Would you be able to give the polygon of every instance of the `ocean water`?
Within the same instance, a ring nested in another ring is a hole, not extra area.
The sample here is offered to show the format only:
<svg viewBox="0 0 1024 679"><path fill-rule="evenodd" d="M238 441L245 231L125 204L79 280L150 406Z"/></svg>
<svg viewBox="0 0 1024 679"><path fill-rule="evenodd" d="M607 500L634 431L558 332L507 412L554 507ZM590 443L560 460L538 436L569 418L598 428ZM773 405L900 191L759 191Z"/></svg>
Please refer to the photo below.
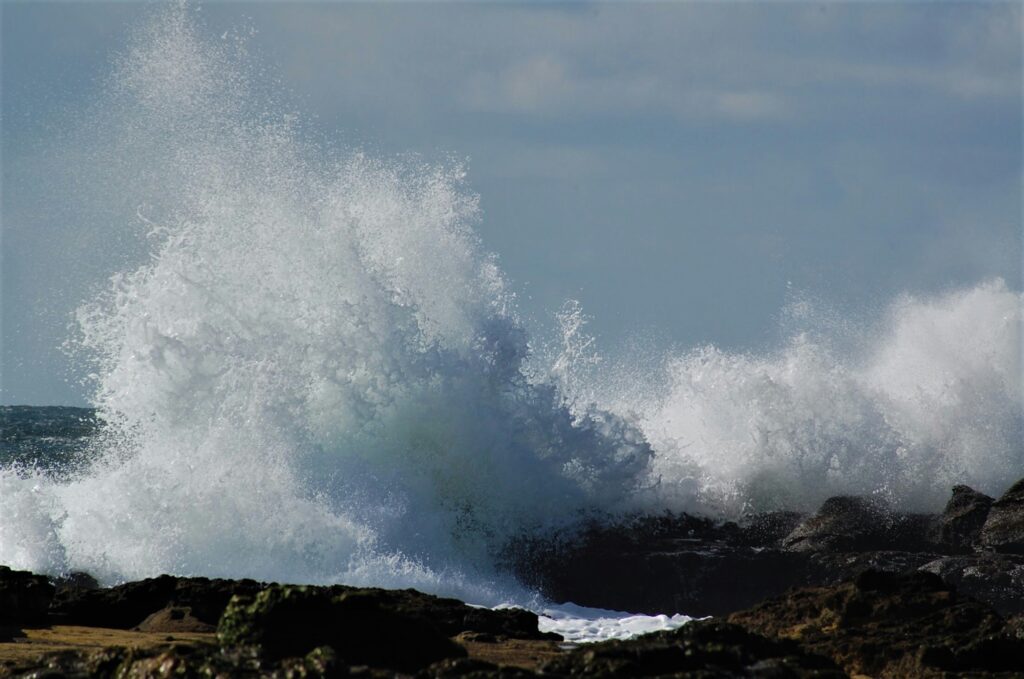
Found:
<svg viewBox="0 0 1024 679"><path fill-rule="evenodd" d="M459 166L433 166L317 144L304 133L300 117L282 106L259 61L234 37L208 36L189 6L157 7L113 61L110 77L82 125L107 162L83 163L82 172L98 172L137 208L120 228L143 232L149 257L112 275L106 289L80 305L68 347L87 370L94 410L3 410L3 451L0 458L0 563L47 573L86 570L107 584L164 573L417 588L485 605L520 604L550 614L546 623L582 639L681 624L686 618L630 619L624 615L553 608L497 566L508 540L631 511L696 511L731 517L778 507L809 509L836 492L878 495L905 509L939 509L956 482L996 495L1024 474L1024 404L1021 349L1022 294L998 279L928 297L902 296L868 321L818 324L813 306L796 304L787 311L796 328L783 348L738 355L709 346L652 355L644 372L595 363L582 309L570 302L558 315L560 342L550 353L536 349L533 330L517 314L514 289L473 231L482 214Z"/></svg>

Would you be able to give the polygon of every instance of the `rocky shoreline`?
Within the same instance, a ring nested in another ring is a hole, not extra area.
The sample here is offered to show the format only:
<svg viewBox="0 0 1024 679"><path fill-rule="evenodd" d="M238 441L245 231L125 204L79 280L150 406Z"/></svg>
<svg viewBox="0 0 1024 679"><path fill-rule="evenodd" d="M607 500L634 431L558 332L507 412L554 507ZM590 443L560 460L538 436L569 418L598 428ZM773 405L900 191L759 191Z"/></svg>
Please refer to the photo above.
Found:
<svg viewBox="0 0 1024 679"><path fill-rule="evenodd" d="M783 513L761 515L739 525L684 515L638 517L612 525L594 525L581 533L511 544L506 559L518 577L553 600L635 612L713 615L714 619L688 623L678 630L573 647L539 631L537 615L520 609L489 610L409 590L300 586L165 576L102 589L85 573L54 579L0 567L0 675L37 677L382 676L455 677L515 676L870 677L1024 677L1024 479L996 500L958 485L942 515L901 514L865 497L830 498L814 516Z"/></svg>

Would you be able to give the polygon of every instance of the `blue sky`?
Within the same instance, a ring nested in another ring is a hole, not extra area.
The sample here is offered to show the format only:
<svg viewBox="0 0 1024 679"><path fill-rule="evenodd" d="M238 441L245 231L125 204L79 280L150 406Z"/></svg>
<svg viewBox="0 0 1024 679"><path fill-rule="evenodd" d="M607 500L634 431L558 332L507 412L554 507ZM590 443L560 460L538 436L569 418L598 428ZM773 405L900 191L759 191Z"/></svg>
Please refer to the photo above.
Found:
<svg viewBox="0 0 1024 679"><path fill-rule="evenodd" d="M464 159L484 213L479 235L514 283L525 315L543 324L567 297L580 300L606 353L613 355L637 336L684 347L708 342L753 351L778 341L778 321L791 294L808 295L851 314L877 308L902 291L927 293L998 276L1021 288L1022 24L1020 3L769 3L446 4L216 3L201 8L210 34L245 32L272 82L321 139L386 155L415 153L428 160ZM2 3L3 202L1 403L84 403L61 349L72 309L139 253L133 244L103 242L87 214L75 208L76 178L46 173L76 151L47 143L90 102L131 25L150 10L146 3Z"/></svg>

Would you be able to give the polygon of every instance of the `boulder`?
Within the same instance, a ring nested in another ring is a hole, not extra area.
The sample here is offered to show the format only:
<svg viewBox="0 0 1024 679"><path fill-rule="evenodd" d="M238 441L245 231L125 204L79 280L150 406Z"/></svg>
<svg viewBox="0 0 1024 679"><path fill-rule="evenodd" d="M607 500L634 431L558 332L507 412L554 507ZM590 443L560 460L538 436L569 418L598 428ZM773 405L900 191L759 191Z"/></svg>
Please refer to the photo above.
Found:
<svg viewBox="0 0 1024 679"><path fill-rule="evenodd" d="M919 551L928 549L927 537L933 518L926 515L898 514L879 502L871 499L855 496L836 496L826 500L816 514L804 521L782 540L785 550L796 552L856 552L886 550Z"/></svg>
<svg viewBox="0 0 1024 679"><path fill-rule="evenodd" d="M993 502L992 498L965 485L956 485L952 490L952 495L943 512L938 518L934 535L935 541L956 551L969 552L979 543L982 529Z"/></svg>
<svg viewBox="0 0 1024 679"><path fill-rule="evenodd" d="M253 596L235 596L230 602L218 625L218 639L224 647L259 646L261 656L273 659L302 656L321 646L328 646L348 664L381 667L412 673L442 659L464 657L467 653L426 620L406 615L382 605L382 598L361 590L351 589L337 593L328 588L272 585Z"/></svg>
<svg viewBox="0 0 1024 679"><path fill-rule="evenodd" d="M0 566L0 625L23 625L46 624L50 604L54 594L54 587L45 576L37 575L27 571L17 571L5 566Z"/></svg>
<svg viewBox="0 0 1024 679"><path fill-rule="evenodd" d="M804 649L830 657L851 675L906 678L943 676L947 673L990 673L1019 671L1024 653L1024 639L1018 637L1002 617L990 608L973 600L960 597L936 575L924 571L901 575L867 570L853 581L830 587L804 588L770 600L748 610L730 615L728 621L773 638L796 639Z"/></svg>
<svg viewBox="0 0 1024 679"><path fill-rule="evenodd" d="M981 531L981 545L998 552L1024 554L1024 478L1014 484L996 501L992 505Z"/></svg>

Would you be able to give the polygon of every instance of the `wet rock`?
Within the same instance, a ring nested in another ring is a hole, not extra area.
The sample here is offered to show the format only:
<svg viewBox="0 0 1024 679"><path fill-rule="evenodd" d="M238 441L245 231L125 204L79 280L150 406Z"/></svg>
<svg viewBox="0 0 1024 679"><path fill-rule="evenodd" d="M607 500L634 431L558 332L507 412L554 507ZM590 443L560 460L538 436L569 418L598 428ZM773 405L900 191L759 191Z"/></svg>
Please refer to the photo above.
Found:
<svg viewBox="0 0 1024 679"><path fill-rule="evenodd" d="M981 532L981 545L999 552L1024 554L1024 478L1013 485L996 501L992 505Z"/></svg>
<svg viewBox="0 0 1024 679"><path fill-rule="evenodd" d="M684 612L692 616L718 615L749 606L768 596L804 582L807 560L804 555L785 552L759 542L773 543L793 516L752 528L732 524L718 524L707 519L683 515L647 517L606 526L593 526L580 534L517 545L510 561L519 578L555 601L570 601L582 605L650 614Z"/></svg>
<svg viewBox="0 0 1024 679"><path fill-rule="evenodd" d="M818 552L809 555L808 575L804 584L808 586L829 586L853 579L865 571L874 570L897 574L913 572L943 556L928 552L909 552L890 550L861 552Z"/></svg>
<svg viewBox="0 0 1024 679"><path fill-rule="evenodd" d="M1024 640L1017 637L1002 617L985 605L956 595L939 577L925 571L899 575L868 570L853 581L834 586L796 590L729 617L729 621L761 634L777 638L795 639L807 650L829 656L848 673L882 677L930 677L952 672L1003 673L1008 676L1020 671L1024 657Z"/></svg>
<svg viewBox="0 0 1024 679"><path fill-rule="evenodd" d="M266 586L253 580L230 580L199 578L180 578L163 575L159 577L124 584L111 588L89 589L69 589L59 592L52 605L51 616L56 623L127 629L136 627L154 613L169 607L187 607L194 618L208 625L215 626L232 596L236 594L254 594Z"/></svg>
<svg viewBox="0 0 1024 679"><path fill-rule="evenodd" d="M387 609L399 615L427 622L449 638L466 631L517 639L538 639L561 640L558 634L543 633L538 630L538 618L535 613L517 608L494 610L469 606L459 600L425 594L412 589L400 590L388 590L377 588L356 588L341 586L335 586L327 589L336 594L357 594L361 600L382 609Z"/></svg>
<svg viewBox="0 0 1024 679"><path fill-rule="evenodd" d="M605 642L583 646L542 666L541 673L545 675L568 676L602 676L771 677L802 677L837 678L846 677L833 662L822 656L806 652L793 641L770 639L737 626L722 622L711 621L689 623L676 630L645 635L631 640Z"/></svg>
<svg viewBox="0 0 1024 679"><path fill-rule="evenodd" d="M783 540L784 549L795 552L854 552L888 550L911 551L922 551L930 548L927 539L933 520L931 516L899 514L891 511L881 503L867 498L852 496L836 496L826 500L816 514L803 522Z"/></svg>
<svg viewBox="0 0 1024 679"><path fill-rule="evenodd" d="M975 599L991 607L1002 615L1024 615L1024 555L979 553L975 554L939 557L921 566L920 570L936 574L946 583L956 588L957 592Z"/></svg>
<svg viewBox="0 0 1024 679"><path fill-rule="evenodd" d="M101 588L99 582L92 576L85 572L77 571L73 571L62 575L51 577L51 581L55 587L55 598L59 599L68 597L73 592L89 591Z"/></svg>
<svg viewBox="0 0 1024 679"><path fill-rule="evenodd" d="M12 626L19 625L45 624L50 604L54 594L54 587L45 576L36 575L27 571L17 571L5 566L0 566L0 625Z"/></svg>
<svg viewBox="0 0 1024 679"><path fill-rule="evenodd" d="M937 520L935 535L936 541L958 551L971 551L979 543L982 528L987 518L993 502L992 498L965 485L956 485L952 490L952 495L943 512Z"/></svg>
<svg viewBox="0 0 1024 679"><path fill-rule="evenodd" d="M349 664L383 667L409 672L416 671L440 660L465 656L466 652L426 620L403 614L382 604L383 599L372 592L354 589L339 592L326 588L273 585L253 596L236 596L231 600L218 625L218 638L223 647L258 646L263 657L275 659L302 655L319 646L329 646Z"/></svg>

